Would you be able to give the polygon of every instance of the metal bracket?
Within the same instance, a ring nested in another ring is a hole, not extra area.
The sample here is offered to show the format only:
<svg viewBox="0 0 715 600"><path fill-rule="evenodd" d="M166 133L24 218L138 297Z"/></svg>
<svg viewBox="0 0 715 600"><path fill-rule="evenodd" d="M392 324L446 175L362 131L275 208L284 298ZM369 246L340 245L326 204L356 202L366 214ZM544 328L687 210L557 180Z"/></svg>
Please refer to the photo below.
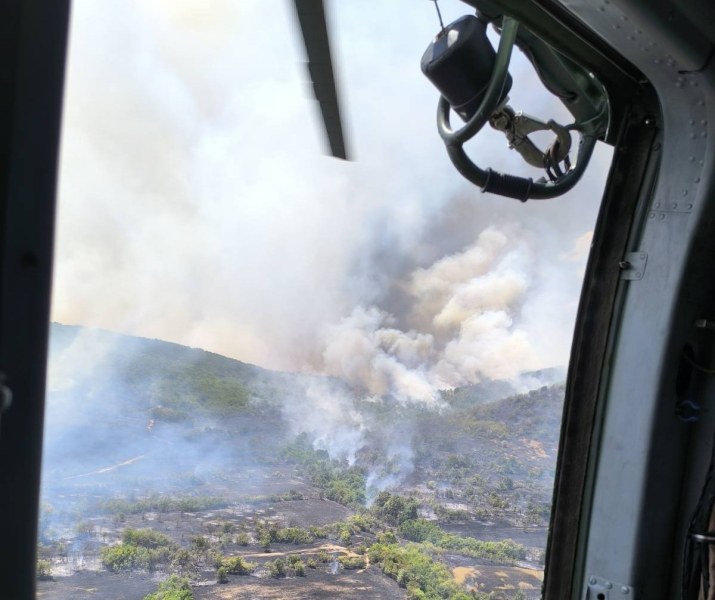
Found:
<svg viewBox="0 0 715 600"><path fill-rule="evenodd" d="M644 252L628 252L625 256L619 263L619 267L621 270L621 279L628 280L641 280L645 273L647 262L648 254Z"/></svg>
<svg viewBox="0 0 715 600"><path fill-rule="evenodd" d="M633 586L618 583L599 577L591 576L588 581L588 587L586 600L634 600L636 597Z"/></svg>

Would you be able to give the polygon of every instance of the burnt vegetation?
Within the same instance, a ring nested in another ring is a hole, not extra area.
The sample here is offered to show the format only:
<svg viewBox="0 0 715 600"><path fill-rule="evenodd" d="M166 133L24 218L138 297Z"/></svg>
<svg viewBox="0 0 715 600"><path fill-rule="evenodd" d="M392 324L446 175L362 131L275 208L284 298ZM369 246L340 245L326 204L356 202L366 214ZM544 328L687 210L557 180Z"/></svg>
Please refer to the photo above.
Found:
<svg viewBox="0 0 715 600"><path fill-rule="evenodd" d="M371 399L340 382L324 378L272 372L209 353L172 344L99 332L94 334L103 350L85 374L68 376L50 392L43 503L40 527L38 577L45 598L81 598L82 578L91 571L95 576L87 590L113 585L111 577L132 582L132 598L165 599L217 598L227 588L249 590L253 598L283 585L285 598L304 590L308 597L451 599L538 598L563 390L563 385L548 385L519 395L505 382L492 382L443 392L438 407ZM346 451L344 441L326 442L311 425L321 416L306 391L317 382L350 399L348 409L361 417L360 435ZM84 330L53 325L53 354L58 355L76 345ZM53 428L53 414L63 425ZM157 589L155 577L165 580Z"/></svg>

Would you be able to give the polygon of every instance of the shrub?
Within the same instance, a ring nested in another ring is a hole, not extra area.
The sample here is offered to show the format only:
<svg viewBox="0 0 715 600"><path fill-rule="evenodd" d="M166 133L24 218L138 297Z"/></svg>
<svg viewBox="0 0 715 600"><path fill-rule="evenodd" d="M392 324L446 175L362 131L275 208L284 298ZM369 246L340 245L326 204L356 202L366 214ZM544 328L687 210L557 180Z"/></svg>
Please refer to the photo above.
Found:
<svg viewBox="0 0 715 600"><path fill-rule="evenodd" d="M86 538L91 537L94 533L95 527L93 523L88 521L80 521L75 527L76 532L78 536Z"/></svg>
<svg viewBox="0 0 715 600"><path fill-rule="evenodd" d="M394 544L387 545L377 543L372 546L369 551L371 562L377 563L385 574L398 582L401 587L406 587L409 599L431 599L444 598L457 599L462 591L454 581L451 572L445 565L436 562L425 552L415 545L404 547Z"/></svg>
<svg viewBox="0 0 715 600"><path fill-rule="evenodd" d="M247 561L238 555L233 557L225 557L220 560L219 567L225 569L227 573L238 575L247 575L251 573L255 570L256 566L255 564Z"/></svg>
<svg viewBox="0 0 715 600"><path fill-rule="evenodd" d="M123 570L129 570L137 567L139 551L138 547L124 544L102 548L100 553L102 565L111 571L115 572Z"/></svg>
<svg viewBox="0 0 715 600"><path fill-rule="evenodd" d="M237 536L236 541L237 544L242 546L246 546L250 544L250 537L247 533L243 532Z"/></svg>
<svg viewBox="0 0 715 600"><path fill-rule="evenodd" d="M209 550L211 545L209 539L205 537L201 536L194 536L191 541L191 546L195 551L200 552L205 552Z"/></svg>
<svg viewBox="0 0 715 600"><path fill-rule="evenodd" d="M217 570L217 579L219 584L224 584L228 583L228 572L226 568L224 567L219 567Z"/></svg>
<svg viewBox="0 0 715 600"><path fill-rule="evenodd" d="M327 452L314 449L310 440L306 434L301 434L283 450L283 456L288 460L301 466L303 472L314 485L322 489L326 498L348 506L363 506L366 499L366 480L364 470L356 466L349 466L346 461L342 461L330 458Z"/></svg>
<svg viewBox="0 0 715 600"><path fill-rule="evenodd" d="M222 498L211 496L193 496L181 498L154 495L146 498L134 501L117 498L105 501L99 504L99 509L103 512L118 515L119 522L124 522L126 514L139 514L149 512L165 513L178 511L183 512L194 512L219 508L225 508L229 503Z"/></svg>
<svg viewBox="0 0 715 600"><path fill-rule="evenodd" d="M51 580L53 579L51 571L52 571L52 566L50 560L38 560L36 567L36 575L39 580Z"/></svg>
<svg viewBox="0 0 715 600"><path fill-rule="evenodd" d="M182 572L188 571L192 567L193 563L193 557L189 551L185 549L180 549L173 553L171 560L171 567L175 570Z"/></svg>
<svg viewBox="0 0 715 600"><path fill-rule="evenodd" d="M235 527L233 523L229 521L224 521L221 525L221 531L224 533L232 533Z"/></svg>
<svg viewBox="0 0 715 600"><path fill-rule="evenodd" d="M385 544L396 544L398 540L393 531L386 531L378 534L377 539L378 543Z"/></svg>
<svg viewBox="0 0 715 600"><path fill-rule="evenodd" d="M194 596L190 585L188 579L180 577L176 575L171 575L167 580L161 583L157 591L144 597L144 600L194 600Z"/></svg>
<svg viewBox="0 0 715 600"><path fill-rule="evenodd" d="M338 559L339 562L344 568L349 570L354 569L361 569L365 568L366 564L366 560L364 556L351 557L343 556Z"/></svg>
<svg viewBox="0 0 715 600"><path fill-rule="evenodd" d="M391 494L387 492L380 492L375 500L372 509L375 515L391 525L399 525L404 522L409 520L416 519L418 515L417 511L419 504L415 499Z"/></svg>
<svg viewBox="0 0 715 600"><path fill-rule="evenodd" d="M468 537L464 537L446 532L433 522L422 519L415 519L402 524L399 529L401 535L409 540L417 542L428 542L439 548L456 551L467 556L486 559L500 563L511 563L526 557L526 547L511 540L491 541L483 541Z"/></svg>
<svg viewBox="0 0 715 600"><path fill-rule="evenodd" d="M309 530L297 527L287 527L289 528L275 529L270 532L272 541L283 543L289 543L299 545L303 545L313 543L314 539Z"/></svg>
<svg viewBox="0 0 715 600"><path fill-rule="evenodd" d="M171 547L175 546L174 542L167 536L159 532L149 529L125 529L122 535L122 541L124 544L148 548Z"/></svg>
<svg viewBox="0 0 715 600"><path fill-rule="evenodd" d="M269 564L269 573L271 577L275 578L284 577L286 574L286 566L285 561L279 558L270 563Z"/></svg>
<svg viewBox="0 0 715 600"><path fill-rule="evenodd" d="M266 531L267 532L262 532L259 536L259 542L264 552L270 552L271 537L270 533Z"/></svg>
<svg viewBox="0 0 715 600"><path fill-rule="evenodd" d="M167 535L147 529L138 530L132 529L126 529L122 535L122 543L117 545L103 548L100 554L103 566L112 571L118 571L136 569L154 570L161 565L174 563L181 552L180 548Z"/></svg>

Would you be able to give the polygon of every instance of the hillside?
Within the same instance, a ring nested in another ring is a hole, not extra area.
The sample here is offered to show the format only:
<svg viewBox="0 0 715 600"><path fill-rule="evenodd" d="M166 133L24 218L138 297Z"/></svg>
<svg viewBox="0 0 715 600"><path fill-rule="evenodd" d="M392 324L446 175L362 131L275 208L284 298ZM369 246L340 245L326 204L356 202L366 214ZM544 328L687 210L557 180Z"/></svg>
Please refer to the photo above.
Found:
<svg viewBox="0 0 715 600"><path fill-rule="evenodd" d="M445 561L459 587L475 590L508 589L523 573L509 566L519 555L527 568L537 568L543 556L564 385L548 385L517 395L511 382L488 382L443 392L441 404L400 403L391 398L373 398L333 378L271 371L204 351L165 342L54 324L52 328L43 489L42 541L52 564L59 563L58 547L81 548L82 564L101 569L100 553L120 541L122 526L147 524L176 538L177 548L221 520L234 532L243 532L250 543L243 547L235 538L221 550L252 559L261 543L258 523L264 520L276 527L336 527L302 538L304 552L317 551L322 539L333 540L335 558L378 543L385 530L397 533L395 553L412 539L428 550L425 560ZM412 506L403 526L380 506ZM342 536L339 524L351 515L370 520L350 525L351 535ZM517 540L513 551L483 546L509 538ZM160 514L177 514L176 531L156 519ZM380 571L366 570L375 591L381 589ZM529 375L531 383L555 378L554 372ZM135 565L130 570L135 582L148 567ZM77 536L89 516L92 536ZM189 575L202 581L200 560ZM81 570L62 575L76 584ZM69 598L60 586L51 587L59 598ZM219 543L221 536L211 533L206 543ZM387 560L376 547L376 565ZM432 555L433 546L449 554ZM394 597L383 590L374 597ZM533 581L523 589L537 589Z"/></svg>

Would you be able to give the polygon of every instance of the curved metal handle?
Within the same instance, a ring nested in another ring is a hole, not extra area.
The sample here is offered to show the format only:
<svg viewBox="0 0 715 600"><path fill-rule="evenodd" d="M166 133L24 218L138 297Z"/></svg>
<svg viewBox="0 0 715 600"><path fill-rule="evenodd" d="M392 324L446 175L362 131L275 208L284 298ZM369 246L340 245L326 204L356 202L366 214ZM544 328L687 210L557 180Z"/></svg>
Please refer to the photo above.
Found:
<svg viewBox="0 0 715 600"><path fill-rule="evenodd" d="M467 179L479 187L484 192L490 192L517 199L523 202L529 199L549 199L563 194L570 190L581 178L589 161L596 143L596 137L591 135L581 137L576 163L569 171L555 181L534 181L530 178L517 177L506 174L502 174L491 169L483 170L471 161L460 144L452 145L447 145L448 154L452 162L460 173Z"/></svg>
<svg viewBox="0 0 715 600"><path fill-rule="evenodd" d="M437 117L438 131L446 146L449 157L459 172L467 179L481 188L482 192L490 192L524 201L531 199L546 199L556 197L570 190L581 178L591 157L597 138L590 130L579 131L581 137L575 165L570 166L567 172L550 181L542 179L535 181L531 179L504 174L488 169L482 169L472 162L463 149L463 144L478 133L497 109L506 79L512 51L516 38L518 23L514 18L503 16L502 32L494 67L485 96L479 108L463 127L455 131L451 130L450 117L450 106L447 100L441 95L438 106ZM556 131L558 138L562 137L563 133Z"/></svg>

